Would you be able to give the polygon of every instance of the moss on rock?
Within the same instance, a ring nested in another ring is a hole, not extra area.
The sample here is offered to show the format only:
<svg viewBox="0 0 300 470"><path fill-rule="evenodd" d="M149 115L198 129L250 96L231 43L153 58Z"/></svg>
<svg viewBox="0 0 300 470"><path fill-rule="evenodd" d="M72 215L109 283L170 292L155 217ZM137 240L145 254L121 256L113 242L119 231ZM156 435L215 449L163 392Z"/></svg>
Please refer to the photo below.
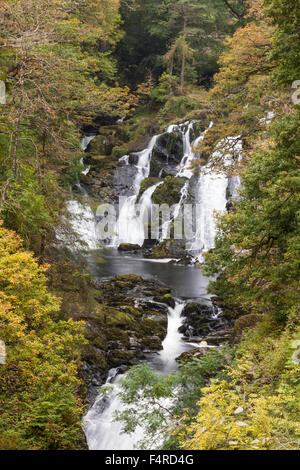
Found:
<svg viewBox="0 0 300 470"><path fill-rule="evenodd" d="M140 190L138 196L138 200L139 200L143 193L148 189L161 181L161 179L157 177L147 177L149 178L145 178L141 183Z"/></svg>
<svg viewBox="0 0 300 470"><path fill-rule="evenodd" d="M126 252L136 252L141 250L141 247L139 245L135 244L125 243L121 243L118 248L119 251Z"/></svg>
<svg viewBox="0 0 300 470"><path fill-rule="evenodd" d="M149 335L153 335L157 336L161 339L163 340L164 339L166 335L166 331L158 322L154 320L149 318L145 318L141 323L141 328L144 334Z"/></svg>
<svg viewBox="0 0 300 470"><path fill-rule="evenodd" d="M157 296L153 299L159 302L164 303L173 308L175 307L175 301L170 293L168 293L161 296Z"/></svg>
<svg viewBox="0 0 300 470"><path fill-rule="evenodd" d="M141 283L143 282L143 278L140 276L136 274L122 274L115 276L115 278L118 281L122 281L128 283Z"/></svg>
<svg viewBox="0 0 300 470"><path fill-rule="evenodd" d="M153 248L151 255L152 258L156 259L171 258L180 259L184 259L186 256L185 242L182 240L168 239L161 242Z"/></svg>
<svg viewBox="0 0 300 470"><path fill-rule="evenodd" d="M234 325L231 340L232 343L238 343L241 339L243 334L247 329L252 328L260 321L263 319L263 316L259 314L250 314L248 315L244 315L237 319Z"/></svg>
<svg viewBox="0 0 300 470"><path fill-rule="evenodd" d="M167 204L171 206L179 203L181 196L181 190L186 181L185 178L178 178L170 176L167 176L164 180L163 184L159 185L154 192L152 198L155 203L160 205L163 204Z"/></svg>

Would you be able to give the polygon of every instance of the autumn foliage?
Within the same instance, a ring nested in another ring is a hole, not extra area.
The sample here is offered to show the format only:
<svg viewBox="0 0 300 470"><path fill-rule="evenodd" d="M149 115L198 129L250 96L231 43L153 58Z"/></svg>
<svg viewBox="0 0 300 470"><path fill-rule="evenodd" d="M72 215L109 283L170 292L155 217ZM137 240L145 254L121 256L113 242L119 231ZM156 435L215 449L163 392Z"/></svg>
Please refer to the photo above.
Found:
<svg viewBox="0 0 300 470"><path fill-rule="evenodd" d="M0 426L0 449L61 449L79 447L80 425L79 421L81 409L78 392L80 385L77 375L80 347L83 342L82 325L71 320L67 321L59 319L60 300L50 293L47 288L45 272L48 266L39 266L32 254L23 250L20 238L13 232L0 225L0 335L6 346L7 359L5 365L0 365L0 405L1 409Z"/></svg>

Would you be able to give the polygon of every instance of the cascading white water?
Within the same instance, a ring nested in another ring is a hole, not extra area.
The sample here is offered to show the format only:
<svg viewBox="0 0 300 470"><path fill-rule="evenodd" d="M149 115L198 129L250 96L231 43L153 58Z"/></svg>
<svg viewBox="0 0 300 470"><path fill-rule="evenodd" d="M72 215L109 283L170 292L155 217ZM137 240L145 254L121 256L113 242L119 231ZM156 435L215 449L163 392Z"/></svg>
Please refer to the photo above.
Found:
<svg viewBox="0 0 300 470"><path fill-rule="evenodd" d="M80 143L83 150L86 151L87 148L89 144L96 136L96 134L91 134L93 135L86 135L81 139ZM83 175L87 175L88 174L90 170L90 166L87 166L82 172ZM85 159L81 158L81 164L84 165L84 160Z"/></svg>
<svg viewBox="0 0 300 470"><path fill-rule="evenodd" d="M68 215L67 219L70 224L75 236L71 236L71 234L64 233L60 230L56 231L57 239L62 241L72 249L79 249L86 248L90 250L94 250L98 248L98 243L96 229L96 222L94 213L88 203L83 204L76 199L72 199L66 203L66 207ZM82 149L85 151L90 143L96 136L96 134L84 136L81 140ZM79 183L77 187L87 200L87 193ZM86 175L89 171L89 166L81 173ZM83 157L80 162L83 164Z"/></svg>
<svg viewBox="0 0 300 470"><path fill-rule="evenodd" d="M115 370L109 375L106 385L112 385L112 391L109 396L103 399L100 395L86 415L84 419L84 428L87 440L88 446L90 450L130 450L134 449L139 441L143 438L144 432L142 427L138 427L134 434L122 434L122 424L114 421L115 412L124 410L124 405L118 395L120 391L120 382L123 376L119 374L113 384L112 383L113 377ZM178 300L174 309L169 306L168 327L167 335L163 343L163 349L151 363L152 367L160 372L168 373L176 369L176 363L175 359L183 352L190 348L188 344L182 340L182 336L178 330L182 323L183 319L181 314L185 304Z"/></svg>
<svg viewBox="0 0 300 470"><path fill-rule="evenodd" d="M96 134L92 134L90 135L84 135L84 136L81 140L80 142L83 150L85 151L87 148L89 144L96 136Z"/></svg>
<svg viewBox="0 0 300 470"><path fill-rule="evenodd" d="M190 251L197 254L195 259L201 262L204 260L203 253L207 252L215 247L216 230L216 213L221 214L226 212L226 207L228 200L227 192L229 188L229 183L231 183L231 198L234 199L238 197L238 190L241 182L239 176L232 176L229 178L225 171L221 172L216 172L211 167L211 161L209 160L206 166L202 168L198 181L198 185L197 206L198 210L196 215L197 221L196 235L193 243L191 244ZM229 137L225 140L231 145L233 150L238 156L238 161L242 160L242 141ZM232 155L229 154L222 158L226 167L232 164ZM220 152L215 152L212 157L220 158Z"/></svg>
<svg viewBox="0 0 300 470"><path fill-rule="evenodd" d="M195 236L195 240L190 247L190 251L198 253L198 260L202 261L202 252L206 252L215 247L216 225L215 216L216 212L221 213L225 212L227 201L226 192L228 185L228 177L225 175L220 175L212 173L208 168L204 168L199 176L198 191L198 204L197 208L200 213L197 213L197 227Z"/></svg>
<svg viewBox="0 0 300 470"><path fill-rule="evenodd" d="M187 126L187 130L184 132L181 127L175 126L173 125L168 128L168 132L172 132L176 128L181 131L183 138L183 157L181 161L177 172L176 177L183 177L187 179L181 190L180 199L174 210L172 215L169 221L164 222L161 229L161 233L160 240L165 240L169 235L169 230L173 220L176 220L179 214L181 208L188 195L189 181L194 174L192 167L192 161L196 158L197 154L197 147L204 138L207 131L207 129L197 138L191 143L190 138L190 133L194 125L195 121L191 121L184 124L184 126ZM211 122L209 127L213 126Z"/></svg>
<svg viewBox="0 0 300 470"><path fill-rule="evenodd" d="M118 246L122 243L127 243L136 244L142 246L145 238L145 231L144 218L151 203L151 197L155 190L157 185L153 186L146 191L141 198L139 205L139 213L137 213L136 206L138 196L142 180L149 176L151 158L152 152L158 136L154 136L151 140L147 148L137 154L138 159L136 167L137 171L133 185L134 189L134 195L126 198L125 199L120 210L118 220L114 231L117 235L112 242L112 246ZM128 156L126 154L122 159L126 165L128 162Z"/></svg>
<svg viewBox="0 0 300 470"><path fill-rule="evenodd" d="M227 190L230 189L232 199L237 198L240 181L239 176L231 176L230 183L226 174L216 173L210 166L210 159L198 178L196 200L198 207L196 225L196 232L193 240L188 241L188 250L195 256L195 260L202 260L202 253L214 248L216 229L215 213L226 212L227 196ZM112 243L113 247L123 243L135 244L142 246L145 239L145 229L151 207L151 199L157 184L146 190L141 198L137 208L137 200L142 180L149 176L152 151L159 136L154 136L146 149L138 154L137 171L134 182L134 195L125 199L120 209L118 221L115 230L117 234ZM172 223L178 216L183 205L189 194L190 181L194 173L192 167L193 162L197 157L197 148L204 139L209 128L213 126L212 121L208 128L195 140L191 141L191 134L195 121L191 121L180 125L170 125L165 132L170 133L176 131L182 134L183 146L183 156L177 170L175 177L187 179L181 190L180 199L178 203L173 209L170 219L164 221L160 229L160 241L164 240L169 237L170 228ZM234 150L241 157L241 142L237 141ZM129 164L127 155L121 159L125 165ZM231 143L230 136L227 142Z"/></svg>
<svg viewBox="0 0 300 470"><path fill-rule="evenodd" d="M142 246L146 237L145 231L149 229L147 224L149 211L151 210L152 196L158 185L163 183L159 183L152 186L144 192L139 202L138 206L136 206L137 196L132 196L127 198L120 210L120 214L118 220L118 238L117 243L128 243L135 244Z"/></svg>
<svg viewBox="0 0 300 470"><path fill-rule="evenodd" d="M113 246L117 246L121 243L126 243L135 244L142 246L145 239L145 218L149 211L151 204L151 198L158 184L154 185L144 192L139 203L138 214L136 209L137 199L142 180L149 176L152 151L159 136L154 136L146 149L138 154L137 172L134 183L134 195L126 198L121 207L115 231L117 234L112 243ZM181 132L183 140L183 157L177 171L176 177L184 177L188 179L194 174L190 168L191 162L195 157L190 140L190 133L194 125L195 121L187 122L180 126L176 125L172 125L168 127L166 132L170 133L176 130ZM170 221L168 221L163 225L161 239L163 240L166 236L171 223L178 215L180 208L182 202L187 193L188 186L186 184L181 192L181 196L180 201L175 210ZM119 160L128 165L128 156L126 155ZM195 147L204 136L201 135L194 143Z"/></svg>
<svg viewBox="0 0 300 470"><path fill-rule="evenodd" d="M72 249L79 250L83 248L86 248L90 250L94 250L98 248L98 245L96 229L96 222L94 214L92 210L88 204L83 204L77 200L74 199L67 202L66 207L68 214L67 219L71 226L74 236L68 233L64 233L58 229L56 233L57 239L63 242Z"/></svg>

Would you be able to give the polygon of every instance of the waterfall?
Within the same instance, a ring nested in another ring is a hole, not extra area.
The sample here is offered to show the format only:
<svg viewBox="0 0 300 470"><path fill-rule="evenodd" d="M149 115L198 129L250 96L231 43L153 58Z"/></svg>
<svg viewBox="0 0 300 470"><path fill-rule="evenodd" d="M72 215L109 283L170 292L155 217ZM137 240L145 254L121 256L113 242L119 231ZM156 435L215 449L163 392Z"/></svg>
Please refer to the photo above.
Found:
<svg viewBox="0 0 300 470"><path fill-rule="evenodd" d="M190 133L196 121L192 121L188 123L183 124L188 126L186 131L184 133L179 126L178 129L183 133L183 152L184 154L179 166L176 177L183 177L187 179L181 190L180 199L173 212L171 219L163 224L161 232L160 241L165 240L168 236L169 232L169 228L171 224L178 216L181 208L188 195L189 185L189 181L194 174L192 167L192 161L196 158L197 154L196 150L201 141L203 141L207 130L204 131L195 141L191 143L190 138ZM170 126L167 130L171 132L178 126ZM212 121L209 126L210 128L212 125Z"/></svg>
<svg viewBox="0 0 300 470"><path fill-rule="evenodd" d="M186 132L183 132L183 157L180 163L178 173L177 171L176 177L184 177L188 179L192 178L193 172L191 168L192 161L195 157L195 154L192 149L192 145L196 146L199 142L199 138L192 144L190 140L190 133L196 121L192 121L184 124L188 126Z"/></svg>
<svg viewBox="0 0 300 470"><path fill-rule="evenodd" d="M120 382L125 375L118 375L113 382L111 377L108 378L105 386L112 386L112 390L109 394L109 396L104 398L100 395L96 400L92 408L89 410L84 419L84 428L89 450L132 450L137 443L143 438L143 431L140 427L132 434L123 434L121 423L114 421L115 413L123 409L124 405L119 396L121 389Z"/></svg>
<svg viewBox="0 0 300 470"><path fill-rule="evenodd" d="M57 239L63 242L72 249L79 250L85 247L90 250L94 250L98 248L98 245L96 229L96 222L94 213L88 203L88 198L86 190L78 183L76 186L79 192L83 195L84 203L82 203L76 199L69 200L66 205L68 215L64 219L69 222L74 235L65 232L61 229L56 230L56 235ZM82 149L85 151L90 143L96 136L96 134L91 135L85 135L81 140ZM81 172L86 175L89 171L89 166ZM83 164L83 157L80 162Z"/></svg>
<svg viewBox="0 0 300 470"><path fill-rule="evenodd" d="M89 135L84 135L80 142L83 150L86 151L90 142L96 137L96 134L93 134ZM90 170L90 166L87 166L82 172L83 175L87 175L88 174ZM84 160L82 157L81 162L81 164L84 165Z"/></svg>
<svg viewBox="0 0 300 470"><path fill-rule="evenodd" d="M149 214L151 210L152 196L155 190L161 183L157 183L146 190L141 197L138 207L136 205L137 199L136 195L126 198L120 210L120 214L118 220L118 236L114 243L115 244L126 243L135 244L142 246L144 242L148 227Z"/></svg>
<svg viewBox="0 0 300 470"><path fill-rule="evenodd" d="M211 168L211 158L208 163L203 167L198 179L197 209L198 208L196 217L197 221L197 225L195 238L189 250L196 255L195 261L203 262L203 253L208 252L215 247L215 239L217 230L215 217L217 213L225 213L228 200L228 189L231 194L232 199L238 198L238 188L240 187L241 181L239 176L228 176L225 171L218 173ZM232 151L238 155L237 161L241 161L242 157L242 142L229 136L226 140L232 147ZM233 158L231 154L228 154L223 157L225 166L232 165ZM216 151L211 157L217 159L221 157L220 153Z"/></svg>
<svg viewBox="0 0 300 470"><path fill-rule="evenodd" d="M69 216L63 218L68 221L74 234L66 233L61 229L56 229L56 237L71 249L79 250L86 248L89 250L94 250L98 248L97 234L96 231L96 222L94 214L87 202L83 204L77 200L74 199L67 202L66 207Z"/></svg>
<svg viewBox="0 0 300 470"><path fill-rule="evenodd" d="M211 250L214 246L216 231L216 225L215 216L216 212L225 213L229 194L231 199L237 199L240 180L239 176L228 176L224 173L216 173L211 166L211 161L219 155L216 151L203 168L197 179L195 197L198 208L195 222L196 230L193 240L186 240L189 250L196 260L202 260L202 253ZM137 154L136 173L133 184L134 194L124 199L119 210L119 215L115 230L116 235L112 242L112 246L118 246L122 243L128 243L143 246L147 230L147 225L151 211L151 198L157 186L163 182L154 185L146 190L137 205L139 192L143 179L149 176L152 151L160 135L153 137L147 148ZM183 155L174 177L186 179L180 193L180 200L173 209L170 220L164 221L160 229L159 241L162 241L169 237L169 233L172 222L179 216L180 210L189 196L191 181L195 182L192 166L195 159L200 156L197 151L197 147L203 141L208 130L213 126L212 121L206 130L192 142L191 137L191 132L196 121L192 121L177 125L171 125L166 129L166 133L178 132L182 135L183 149ZM233 150L241 161L242 144L240 140L235 139L227 138L228 144L233 143ZM129 156L127 154L119 160L125 165L129 165ZM232 162L232 157L228 156L224 158L228 164Z"/></svg>
<svg viewBox="0 0 300 470"><path fill-rule="evenodd" d="M136 209L136 205L142 181L149 176L152 151L159 136L154 136L151 140L147 148L137 154L137 158L138 158L136 166L137 170L133 185L134 189L134 195L126 198L119 210L119 215L115 230L116 235L112 242L112 246L118 246L122 243L136 244L142 246L145 238L145 217L151 205L151 198L157 186L157 184L146 190L140 200L138 212ZM126 164L128 164L128 156L126 155L120 159Z"/></svg>
<svg viewBox="0 0 300 470"><path fill-rule="evenodd" d="M215 214L216 212L223 213L226 211L227 198L226 193L228 185L228 177L225 175L218 175L211 172L208 165L208 167L203 169L199 177L198 187L197 214L197 227L195 236L195 240L190 247L190 251L195 252L199 261L202 261L202 253L211 250L215 245L216 227Z"/></svg>
<svg viewBox="0 0 300 470"><path fill-rule="evenodd" d="M110 372L106 385L112 385L112 390L108 397L103 398L101 395L97 398L92 408L89 410L84 419L84 430L86 435L88 446L90 450L132 450L143 437L144 432L142 427L138 427L134 434L122 434L122 424L114 421L115 412L124 410L125 405L122 402L118 394L121 391L120 382L125 375L116 375L115 369ZM190 349L189 345L183 341L182 336L178 330L183 321L181 314L184 307L185 303L181 301L177 301L174 310L169 306L168 325L167 335L163 343L163 349L150 364L152 368L160 373L168 373L176 369L176 358L183 352Z"/></svg>

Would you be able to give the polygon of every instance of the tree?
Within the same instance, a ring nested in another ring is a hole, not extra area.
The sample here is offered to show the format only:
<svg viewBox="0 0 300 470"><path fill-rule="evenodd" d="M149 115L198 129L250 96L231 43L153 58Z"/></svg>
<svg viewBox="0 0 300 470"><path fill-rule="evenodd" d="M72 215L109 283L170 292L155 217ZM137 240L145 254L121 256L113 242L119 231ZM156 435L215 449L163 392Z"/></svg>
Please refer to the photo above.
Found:
<svg viewBox="0 0 300 470"><path fill-rule="evenodd" d="M298 80L300 76L300 70L299 59L300 51L299 28L300 19L299 18L299 0L294 1L290 0L286 1L280 0L264 0L264 4L266 13L276 27L276 30L274 35L275 45L273 59L277 65L275 75L276 81L282 85L288 84L290 87L294 80Z"/></svg>
<svg viewBox="0 0 300 470"><path fill-rule="evenodd" d="M143 82L150 69L157 79L165 70L164 58L169 50L172 56L172 49L177 40L182 41L184 39L188 47L196 52L193 55L194 63L187 66L186 56L182 53L178 54L178 59L173 62L174 67L173 72L181 76L181 89L185 79L192 81L207 81L217 69L216 59L220 52L224 36L234 30L242 20L235 16L223 0L204 1L170 0L157 0L151 1L133 0L129 1L121 0L121 13L124 23L125 34L118 48L117 54L120 64L120 72L128 82L135 86L137 79ZM243 0L230 2L235 12L242 18L243 6ZM187 62L191 62L191 56ZM181 48L181 53L185 51ZM151 38L149 42L149 33Z"/></svg>
<svg viewBox="0 0 300 470"><path fill-rule="evenodd" d="M50 228L62 201L61 176L66 167L70 166L75 157L79 160L81 154L78 129L83 123L88 124L97 115L108 113L116 115L127 113L134 102L128 88L122 89L118 85L111 87L104 79L113 80L115 72L114 62L110 57L110 52L120 37L119 27L118 1L108 2L64 2L57 0L19 1L17 7L15 1L7 0L0 5L1 43L0 48L1 56L0 61L6 74L8 92L7 105L2 107L0 137L2 168L0 194L0 209L7 225L17 230L38 253L42 248L44 235Z"/></svg>
<svg viewBox="0 0 300 470"><path fill-rule="evenodd" d="M82 404L80 398L81 383L77 374L81 347L84 343L82 324L70 320L64 321L59 318L60 301L47 290L45 272L48 266L39 266L32 254L22 249L20 239L14 232L6 230L0 223L0 282L1 286L0 303L0 335L6 346L7 356L6 365L0 365L0 400L1 406L0 429L0 449L66 449L75 448L81 445L80 417L82 412Z"/></svg>
<svg viewBox="0 0 300 470"><path fill-rule="evenodd" d="M120 397L125 405L123 411L116 413L117 420L122 422L124 432L131 433L141 424L144 431L144 439L138 444L143 448L154 448L173 449L179 446L178 436L176 430L179 416L182 416L188 407L194 416L198 410L197 403L200 391L209 377L218 375L229 359L228 352L225 347L222 351L213 351L202 358L180 363L178 371L165 376L155 373L146 363L131 368L121 383Z"/></svg>

